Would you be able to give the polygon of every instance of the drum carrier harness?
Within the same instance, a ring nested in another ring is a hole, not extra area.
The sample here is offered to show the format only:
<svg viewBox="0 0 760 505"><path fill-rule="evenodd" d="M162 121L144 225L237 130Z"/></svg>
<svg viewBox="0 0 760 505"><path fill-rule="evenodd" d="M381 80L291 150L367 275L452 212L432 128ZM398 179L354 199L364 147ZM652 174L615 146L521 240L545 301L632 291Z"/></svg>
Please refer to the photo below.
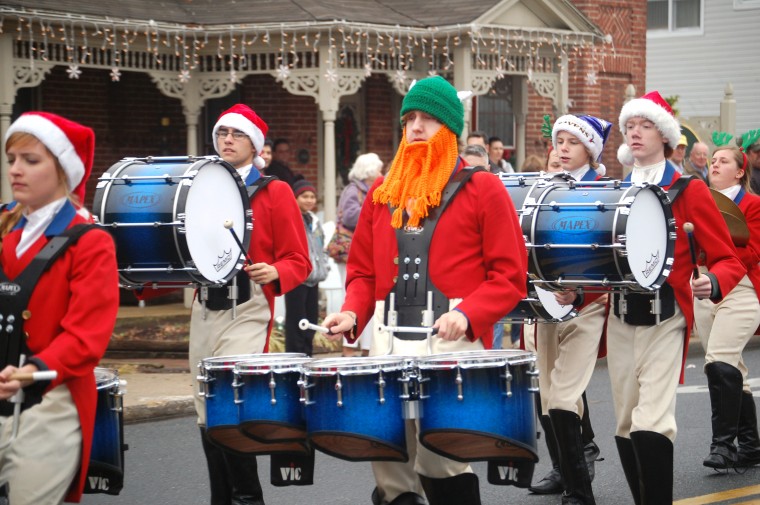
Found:
<svg viewBox="0 0 760 505"><path fill-rule="evenodd" d="M449 203L474 173L486 170L482 167L464 167L449 180L442 193L440 205L430 210L421 227L417 228L402 227L396 231L398 247L398 274L393 288L385 300L386 311L384 317L384 323L388 326L431 327L437 319L449 310L449 300L433 283L429 275L429 249L435 227ZM402 340L427 340L427 333L393 332L393 336ZM396 210L389 205L391 214Z"/></svg>
<svg viewBox="0 0 760 505"><path fill-rule="evenodd" d="M615 315L620 318L626 323L635 326L653 326L672 317L675 313L675 297L674 290L666 280L661 287L652 293L632 293L625 291L621 293L613 293L612 303ZM681 176L677 181L673 183L667 191L668 197L672 205L687 186L695 178L692 176Z"/></svg>
<svg viewBox="0 0 760 505"><path fill-rule="evenodd" d="M251 297L250 279L247 273L242 269L224 286L217 287L201 286L199 289L199 299L204 304L204 308L217 311L234 309L238 305L249 301ZM246 187L249 200L252 200L257 192L274 180L278 180L277 176L262 176L254 182ZM228 289L224 291L225 286Z"/></svg>
<svg viewBox="0 0 760 505"><path fill-rule="evenodd" d="M28 305L34 289L39 279L68 248L75 243L87 232L98 227L93 224L79 224L50 239L40 252L35 256L27 267L11 282L2 270L0 270L0 369L8 365L22 366L22 356L28 357L32 354L26 343L27 336L23 330L23 322L31 316ZM48 381L38 381L24 388L25 395L21 409L24 410L33 406L41 401L44 390L48 385ZM0 416L13 416L13 405L9 400L0 401Z"/></svg>

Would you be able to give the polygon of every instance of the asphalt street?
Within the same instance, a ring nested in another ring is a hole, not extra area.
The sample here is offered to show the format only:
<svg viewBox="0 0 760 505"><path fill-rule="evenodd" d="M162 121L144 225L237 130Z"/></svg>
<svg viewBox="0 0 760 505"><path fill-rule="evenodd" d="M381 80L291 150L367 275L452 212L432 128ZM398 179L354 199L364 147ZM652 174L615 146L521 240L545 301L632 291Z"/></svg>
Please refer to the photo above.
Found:
<svg viewBox="0 0 760 505"><path fill-rule="evenodd" d="M193 416L125 426L125 438L130 447L126 455L125 487L119 496L97 495L84 496L82 504L208 505L208 480L197 428ZM760 503L760 467L749 469L743 476L733 472L721 475L701 465L707 454L711 435L710 424L710 407L705 377L702 371L703 359L699 345L693 345L687 362L686 383L679 389L677 409L678 435L675 446L674 498L677 505ZM318 452L314 486L273 487L269 482L269 457L259 457L259 473L264 489L266 502L271 505L305 503L317 505L346 505L369 504L374 483L369 463L350 463ZM597 442L604 460L597 463L596 479L592 482L597 503L615 505L632 503L615 448L614 437L614 416L606 361L600 359L588 390L588 399ZM523 489L490 485L486 481L486 464L477 462L473 466L480 479L483 505L520 504L539 505L560 504L560 496L536 496ZM753 343L744 356L749 369L757 375L760 370L760 346ZM539 440L541 462L536 465L535 476L541 477L549 468L549 459L543 440ZM756 402L760 403L760 378L752 379Z"/></svg>

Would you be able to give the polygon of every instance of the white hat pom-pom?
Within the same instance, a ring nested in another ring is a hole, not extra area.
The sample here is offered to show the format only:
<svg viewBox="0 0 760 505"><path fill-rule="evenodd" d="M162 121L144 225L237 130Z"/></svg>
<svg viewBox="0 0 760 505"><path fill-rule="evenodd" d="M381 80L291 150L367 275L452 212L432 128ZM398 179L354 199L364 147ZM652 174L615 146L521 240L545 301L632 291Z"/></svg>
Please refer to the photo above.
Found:
<svg viewBox="0 0 760 505"><path fill-rule="evenodd" d="M627 144L623 144L619 147L617 155L618 160L623 166L628 167L632 167L635 162L632 152L630 148Z"/></svg>
<svg viewBox="0 0 760 505"><path fill-rule="evenodd" d="M256 156L253 160L253 164L257 169L261 169L265 168L266 164L265 160L259 156Z"/></svg>

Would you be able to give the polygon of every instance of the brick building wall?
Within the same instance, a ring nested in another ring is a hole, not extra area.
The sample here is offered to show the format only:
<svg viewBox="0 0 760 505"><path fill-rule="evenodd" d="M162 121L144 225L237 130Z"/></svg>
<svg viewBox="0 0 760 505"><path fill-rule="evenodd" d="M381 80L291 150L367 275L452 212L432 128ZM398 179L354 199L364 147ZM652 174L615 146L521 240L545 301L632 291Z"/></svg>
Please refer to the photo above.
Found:
<svg viewBox="0 0 760 505"><path fill-rule="evenodd" d="M366 152L375 152L386 165L386 169L389 168L398 147L398 141L394 139L394 129L400 133L401 129L397 112L391 104L400 98L385 76L373 75L365 81L366 96L365 105L365 138Z"/></svg>

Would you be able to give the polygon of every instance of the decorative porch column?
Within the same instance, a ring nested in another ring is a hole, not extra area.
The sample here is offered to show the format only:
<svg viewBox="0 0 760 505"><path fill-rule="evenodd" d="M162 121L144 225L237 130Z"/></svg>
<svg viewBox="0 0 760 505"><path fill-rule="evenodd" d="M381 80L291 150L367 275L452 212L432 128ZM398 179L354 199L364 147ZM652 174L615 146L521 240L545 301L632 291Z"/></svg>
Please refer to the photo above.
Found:
<svg viewBox="0 0 760 505"><path fill-rule="evenodd" d="M10 125L15 96L15 92L13 78L13 72L4 71L0 75L0 140L4 150L4 143L5 135ZM0 154L0 176L2 180L0 182L0 202L7 202L11 200L11 191L8 176L9 166L4 152ZM0 61L8 62L13 61L12 46L13 38L8 34L2 34L0 37Z"/></svg>
<svg viewBox="0 0 760 505"><path fill-rule="evenodd" d="M734 92L732 84L728 83L725 88L724 93L724 97L720 105L720 131L728 132L736 136L736 101L734 98Z"/></svg>

